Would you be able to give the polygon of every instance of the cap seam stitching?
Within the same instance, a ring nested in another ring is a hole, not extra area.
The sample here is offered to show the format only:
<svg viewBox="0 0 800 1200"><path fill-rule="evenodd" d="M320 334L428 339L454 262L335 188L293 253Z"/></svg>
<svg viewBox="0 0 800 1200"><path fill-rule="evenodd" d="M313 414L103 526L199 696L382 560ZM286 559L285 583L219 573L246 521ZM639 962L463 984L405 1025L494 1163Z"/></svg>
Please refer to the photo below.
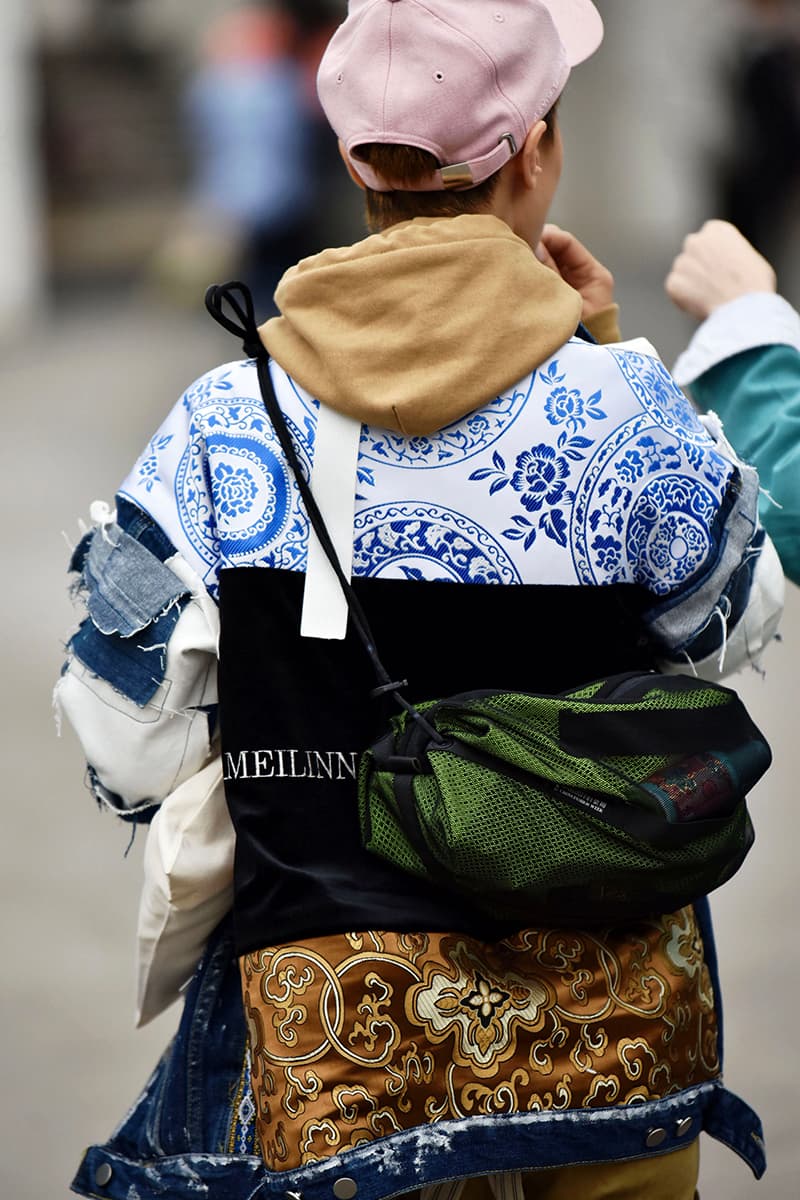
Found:
<svg viewBox="0 0 800 1200"><path fill-rule="evenodd" d="M513 100L505 92L500 85L497 70L497 65L487 51L470 34L459 29L439 14L434 12L425 5L420 3L418 7L424 10L435 20L439 21L453 32L467 41L479 52L480 56L488 62L491 68L491 73L496 93L513 109L522 125L526 125L526 120L521 111ZM560 42L560 36L556 30Z"/></svg>
<svg viewBox="0 0 800 1200"><path fill-rule="evenodd" d="M387 117L386 113L389 84L393 62L393 43L392 39L394 14L394 7L391 6L389 16L388 41L388 63L385 83L382 101L382 128L385 135L387 124Z"/></svg>

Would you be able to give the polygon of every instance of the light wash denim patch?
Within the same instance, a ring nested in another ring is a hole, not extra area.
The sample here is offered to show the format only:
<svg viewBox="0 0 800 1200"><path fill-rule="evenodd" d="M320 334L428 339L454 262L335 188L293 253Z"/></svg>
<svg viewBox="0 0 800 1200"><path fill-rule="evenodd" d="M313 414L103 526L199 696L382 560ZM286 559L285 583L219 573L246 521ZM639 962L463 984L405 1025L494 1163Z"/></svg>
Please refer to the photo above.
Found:
<svg viewBox="0 0 800 1200"><path fill-rule="evenodd" d="M88 616L70 642L70 649L85 666L139 706L149 703L163 681L166 663L166 646L189 596L189 590L162 560L175 550L147 516L126 502L121 514L134 536L115 521L95 529L80 542L69 569L82 575L77 589L84 595Z"/></svg>
<svg viewBox="0 0 800 1200"><path fill-rule="evenodd" d="M88 611L93 623L101 633L129 638L143 629L187 592L186 586L148 549L114 523L92 533L83 562L83 583Z"/></svg>

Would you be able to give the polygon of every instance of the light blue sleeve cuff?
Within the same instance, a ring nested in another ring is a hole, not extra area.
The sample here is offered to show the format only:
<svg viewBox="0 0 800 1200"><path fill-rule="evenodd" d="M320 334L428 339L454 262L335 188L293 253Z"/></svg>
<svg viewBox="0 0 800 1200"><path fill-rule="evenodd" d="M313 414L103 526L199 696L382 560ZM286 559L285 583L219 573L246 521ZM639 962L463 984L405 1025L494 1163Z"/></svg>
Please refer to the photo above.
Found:
<svg viewBox="0 0 800 1200"><path fill-rule="evenodd" d="M717 308L698 329L688 347L678 359L672 373L679 386L688 386L713 367L733 356L745 351L768 345L789 345L800 351L800 314L782 297L768 292L747 294Z"/></svg>

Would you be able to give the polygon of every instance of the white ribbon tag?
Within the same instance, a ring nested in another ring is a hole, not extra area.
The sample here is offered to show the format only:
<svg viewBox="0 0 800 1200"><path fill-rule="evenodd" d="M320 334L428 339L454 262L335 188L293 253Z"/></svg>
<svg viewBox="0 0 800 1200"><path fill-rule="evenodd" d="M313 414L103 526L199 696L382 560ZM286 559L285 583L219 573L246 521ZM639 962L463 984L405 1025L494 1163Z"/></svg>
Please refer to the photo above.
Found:
<svg viewBox="0 0 800 1200"><path fill-rule="evenodd" d="M359 422L321 404L317 422L311 478L311 488L329 532L344 574L349 579L352 573L355 500L358 455L362 428ZM348 609L343 590L312 527L309 532L308 556L301 623L301 637L342 640L346 637Z"/></svg>

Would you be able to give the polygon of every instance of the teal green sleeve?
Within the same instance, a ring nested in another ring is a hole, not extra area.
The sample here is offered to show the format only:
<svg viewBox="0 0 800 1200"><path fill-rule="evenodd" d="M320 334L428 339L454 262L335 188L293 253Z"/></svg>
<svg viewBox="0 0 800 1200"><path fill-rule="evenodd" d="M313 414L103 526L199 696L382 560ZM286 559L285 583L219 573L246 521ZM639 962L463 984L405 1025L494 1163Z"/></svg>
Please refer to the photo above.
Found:
<svg viewBox="0 0 800 1200"><path fill-rule="evenodd" d="M794 582L800 584L800 351L788 346L768 346L742 353L715 366L692 384L692 394L699 407L716 412L723 422L726 435L742 459L755 466L759 473L762 487L772 499L762 495L760 513L763 524L775 544L786 574Z"/></svg>

